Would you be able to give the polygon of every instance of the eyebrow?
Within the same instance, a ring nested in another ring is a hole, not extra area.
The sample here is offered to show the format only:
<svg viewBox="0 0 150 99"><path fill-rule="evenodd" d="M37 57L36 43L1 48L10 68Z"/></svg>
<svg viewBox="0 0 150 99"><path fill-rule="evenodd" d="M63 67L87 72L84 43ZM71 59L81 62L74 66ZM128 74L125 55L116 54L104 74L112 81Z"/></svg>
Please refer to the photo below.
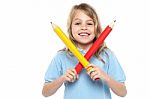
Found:
<svg viewBox="0 0 150 99"><path fill-rule="evenodd" d="M78 20L82 20L78 18L77 18L75 19L74 20L74 21ZM91 19L87 20L85 21L90 21L95 22Z"/></svg>

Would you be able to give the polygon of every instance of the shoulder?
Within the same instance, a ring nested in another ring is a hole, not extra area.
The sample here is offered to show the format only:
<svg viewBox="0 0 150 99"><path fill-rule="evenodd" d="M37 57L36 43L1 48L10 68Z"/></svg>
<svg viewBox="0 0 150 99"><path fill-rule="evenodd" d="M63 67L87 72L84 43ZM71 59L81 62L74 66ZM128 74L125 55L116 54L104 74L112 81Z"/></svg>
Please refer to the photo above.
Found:
<svg viewBox="0 0 150 99"><path fill-rule="evenodd" d="M66 51L61 51L63 50L59 51L55 54L54 58L56 59L60 59L65 57L66 55Z"/></svg>
<svg viewBox="0 0 150 99"><path fill-rule="evenodd" d="M101 55L100 56L105 60L107 61L110 60L108 61L112 60L112 61L117 59L114 53L111 49L107 48L105 48L101 53Z"/></svg>
<svg viewBox="0 0 150 99"><path fill-rule="evenodd" d="M64 59L66 59L66 51L57 51L51 59L50 62L52 64L61 64Z"/></svg>
<svg viewBox="0 0 150 99"><path fill-rule="evenodd" d="M107 48L106 48L102 51L102 55L105 56L109 57L113 55L113 51L111 49Z"/></svg>

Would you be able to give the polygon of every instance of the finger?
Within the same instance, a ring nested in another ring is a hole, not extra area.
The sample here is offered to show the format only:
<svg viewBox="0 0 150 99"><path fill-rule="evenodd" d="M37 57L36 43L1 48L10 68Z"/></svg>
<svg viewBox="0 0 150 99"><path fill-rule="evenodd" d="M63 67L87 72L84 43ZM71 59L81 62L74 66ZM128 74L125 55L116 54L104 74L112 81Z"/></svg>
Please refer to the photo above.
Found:
<svg viewBox="0 0 150 99"><path fill-rule="evenodd" d="M90 72L93 67L94 66L89 65L89 66L85 68L88 74Z"/></svg>
<svg viewBox="0 0 150 99"><path fill-rule="evenodd" d="M66 75L70 78L73 83L76 79L77 78L74 70L72 69L68 69L66 73Z"/></svg>
<svg viewBox="0 0 150 99"><path fill-rule="evenodd" d="M72 70L72 72L70 72L73 77L73 79L74 81L78 79L78 77L79 79L78 74L77 75L75 70Z"/></svg>
<svg viewBox="0 0 150 99"><path fill-rule="evenodd" d="M98 79L99 77L98 72L93 72L90 77L92 78L90 79L95 79L98 75Z"/></svg>
<svg viewBox="0 0 150 99"><path fill-rule="evenodd" d="M75 69L72 69L72 71L74 74L74 80L78 79L78 75Z"/></svg>
<svg viewBox="0 0 150 99"><path fill-rule="evenodd" d="M77 77L77 74L75 70L76 69L71 69L69 72L69 74L73 76L73 80L75 80L79 77Z"/></svg>
<svg viewBox="0 0 150 99"><path fill-rule="evenodd" d="M69 72L67 76L72 79L74 78L74 76L72 72Z"/></svg>
<svg viewBox="0 0 150 99"><path fill-rule="evenodd" d="M97 71L93 71L90 76L92 77L90 78L92 78L99 73L95 72Z"/></svg>
<svg viewBox="0 0 150 99"><path fill-rule="evenodd" d="M75 75L73 71L70 69L69 70L68 69L66 73L73 76Z"/></svg>
<svg viewBox="0 0 150 99"><path fill-rule="evenodd" d="M71 70L67 73L69 73L69 75L73 76L73 79L75 77L75 73Z"/></svg>
<svg viewBox="0 0 150 99"><path fill-rule="evenodd" d="M100 76L98 75L94 75L92 79L92 80L96 80L100 79Z"/></svg>
<svg viewBox="0 0 150 99"><path fill-rule="evenodd" d="M67 75L66 77L66 81L71 82L71 80Z"/></svg>
<svg viewBox="0 0 150 99"><path fill-rule="evenodd" d="M86 73L90 76L92 73L92 72L96 71L92 68Z"/></svg>
<svg viewBox="0 0 150 99"><path fill-rule="evenodd" d="M68 69L65 74L65 77L67 81L72 82L74 80L74 76L72 75L74 75L71 70L72 69Z"/></svg>
<svg viewBox="0 0 150 99"><path fill-rule="evenodd" d="M69 74L69 75L66 76L70 79L71 83L72 82L76 81L74 80L74 76L73 76Z"/></svg>
<svg viewBox="0 0 150 99"><path fill-rule="evenodd" d="M74 74L78 74L77 73L75 69L71 69L71 70Z"/></svg>

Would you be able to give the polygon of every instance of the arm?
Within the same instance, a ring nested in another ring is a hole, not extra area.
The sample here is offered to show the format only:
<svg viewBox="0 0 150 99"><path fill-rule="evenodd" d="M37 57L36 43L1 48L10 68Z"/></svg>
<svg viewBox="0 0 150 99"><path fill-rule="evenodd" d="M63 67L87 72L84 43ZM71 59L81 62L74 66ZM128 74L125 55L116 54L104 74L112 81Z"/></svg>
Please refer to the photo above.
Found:
<svg viewBox="0 0 150 99"><path fill-rule="evenodd" d="M125 84L120 82L116 81L110 77L107 75L108 76L107 79L108 80L105 80L108 85L116 95L123 97L126 96L127 92Z"/></svg>
<svg viewBox="0 0 150 99"><path fill-rule="evenodd" d="M94 66L93 67L91 75L89 72L88 74L90 75L91 79L96 80L94 79L99 78L106 82L107 84L112 90L115 94L122 97L126 96L127 92L125 84L120 82L116 81L113 79L103 71L99 68L96 66L92 64L88 65L90 66Z"/></svg>
<svg viewBox="0 0 150 99"><path fill-rule="evenodd" d="M49 83L45 83L45 86L44 84L42 92L43 96L47 97L53 95L57 90L57 88L58 90L65 81L74 82L78 77L76 72L75 69L70 69L66 71L66 73L57 79Z"/></svg>
<svg viewBox="0 0 150 99"><path fill-rule="evenodd" d="M57 79L49 83L46 83L44 84L42 92L43 96L47 97L53 95L57 90L58 89L59 89L65 80L63 76L62 76Z"/></svg>

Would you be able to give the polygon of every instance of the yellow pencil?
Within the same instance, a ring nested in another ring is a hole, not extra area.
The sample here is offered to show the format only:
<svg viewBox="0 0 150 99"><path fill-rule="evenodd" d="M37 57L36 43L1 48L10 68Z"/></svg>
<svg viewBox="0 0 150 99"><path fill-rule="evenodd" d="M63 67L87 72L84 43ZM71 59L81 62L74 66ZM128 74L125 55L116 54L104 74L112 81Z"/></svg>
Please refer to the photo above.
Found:
<svg viewBox="0 0 150 99"><path fill-rule="evenodd" d="M86 59L85 57L84 59L84 57L78 50L75 46L65 34L61 29L60 27L51 22L52 26L54 31L65 44L74 55L80 62L83 66L86 70L87 68L87 72L88 70L89 72L92 67L90 68L87 66L90 64Z"/></svg>

